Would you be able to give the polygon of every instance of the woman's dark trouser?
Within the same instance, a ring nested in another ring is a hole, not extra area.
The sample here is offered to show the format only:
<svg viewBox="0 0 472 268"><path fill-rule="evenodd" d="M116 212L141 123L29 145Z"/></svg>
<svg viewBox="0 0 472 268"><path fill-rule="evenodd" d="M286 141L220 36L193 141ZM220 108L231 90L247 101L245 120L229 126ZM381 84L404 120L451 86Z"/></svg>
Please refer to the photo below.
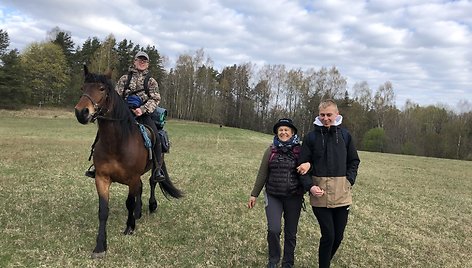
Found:
<svg viewBox="0 0 472 268"><path fill-rule="evenodd" d="M281 219L283 214L284 220L284 249L282 265L286 264L293 265L294 263L294 253L296 245L296 237L299 218L302 205L302 196L298 195L289 197L278 197L265 193L266 199L266 204L265 208L268 226L268 232L267 237L269 253L269 263L276 264L279 262L281 255L280 239L281 227Z"/></svg>
<svg viewBox="0 0 472 268"><path fill-rule="evenodd" d="M330 262L337 250L340 245L343 238L344 231L347 224L349 211L349 206L345 206L341 207L334 208L318 207L312 207L314 214L316 217L320 226L321 234L318 256L319 256L319 268L325 268L330 266Z"/></svg>

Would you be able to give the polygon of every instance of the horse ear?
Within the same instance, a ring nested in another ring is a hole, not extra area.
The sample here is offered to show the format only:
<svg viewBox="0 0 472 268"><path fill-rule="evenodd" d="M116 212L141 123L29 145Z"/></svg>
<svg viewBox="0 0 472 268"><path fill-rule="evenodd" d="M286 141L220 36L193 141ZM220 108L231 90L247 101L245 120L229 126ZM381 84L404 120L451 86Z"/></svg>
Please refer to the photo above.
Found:
<svg viewBox="0 0 472 268"><path fill-rule="evenodd" d="M84 76L87 76L89 73L88 68L85 64L83 65L84 69Z"/></svg>

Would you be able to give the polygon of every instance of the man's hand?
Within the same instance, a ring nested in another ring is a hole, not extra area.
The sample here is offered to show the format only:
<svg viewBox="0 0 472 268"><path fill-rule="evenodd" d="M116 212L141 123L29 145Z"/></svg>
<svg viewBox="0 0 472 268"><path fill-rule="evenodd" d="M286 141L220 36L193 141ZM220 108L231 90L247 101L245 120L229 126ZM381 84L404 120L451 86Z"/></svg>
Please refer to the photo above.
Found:
<svg viewBox="0 0 472 268"><path fill-rule="evenodd" d="M310 170L311 166L312 165L308 162L307 162L300 164L297 168L297 172L302 175L304 175Z"/></svg>
<svg viewBox="0 0 472 268"><path fill-rule="evenodd" d="M324 193L325 191L318 186L315 185L310 188L310 193L317 197L321 197Z"/></svg>

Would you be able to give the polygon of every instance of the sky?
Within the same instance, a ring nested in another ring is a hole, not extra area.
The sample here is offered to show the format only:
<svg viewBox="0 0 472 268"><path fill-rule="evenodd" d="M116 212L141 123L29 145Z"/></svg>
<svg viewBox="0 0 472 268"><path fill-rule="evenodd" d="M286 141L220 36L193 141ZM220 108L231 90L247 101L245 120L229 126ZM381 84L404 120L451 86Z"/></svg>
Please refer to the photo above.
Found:
<svg viewBox="0 0 472 268"><path fill-rule="evenodd" d="M57 27L70 33L75 45L82 45L87 38L96 37L103 40L112 33L117 41L126 39L142 46L155 46L160 54L169 59L169 68L180 54L193 54L201 48L213 62L213 66L221 71L223 67L239 64L252 63L257 66L282 64L288 69L315 69L336 67L347 80L350 94L354 84L366 81L374 93L385 82L390 81L393 85L397 107L401 109L407 100L423 106L439 105L461 112L472 110L472 1L408 0L311 0L118 0L110 1L88 0L1 0L0 5L0 28L8 33L10 40L10 49L22 50L29 44L46 40L47 32Z"/></svg>

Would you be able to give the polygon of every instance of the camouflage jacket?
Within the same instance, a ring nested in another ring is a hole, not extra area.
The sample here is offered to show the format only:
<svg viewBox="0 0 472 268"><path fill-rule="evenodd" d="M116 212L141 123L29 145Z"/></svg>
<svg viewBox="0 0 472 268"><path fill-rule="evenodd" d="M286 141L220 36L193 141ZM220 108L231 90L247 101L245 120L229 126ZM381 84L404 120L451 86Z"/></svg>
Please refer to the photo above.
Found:
<svg viewBox="0 0 472 268"><path fill-rule="evenodd" d="M116 85L115 89L120 96L126 97L130 95L136 95L140 97L143 103L140 107L143 112L149 114L153 112L158 106L161 98L157 81L151 77L148 82L149 96L144 90L144 81L146 76L150 71L147 69L143 71L137 71L134 67L130 67L130 72L132 72L132 76L128 90L125 90L125 86L127 82L128 78L128 74L121 76Z"/></svg>

